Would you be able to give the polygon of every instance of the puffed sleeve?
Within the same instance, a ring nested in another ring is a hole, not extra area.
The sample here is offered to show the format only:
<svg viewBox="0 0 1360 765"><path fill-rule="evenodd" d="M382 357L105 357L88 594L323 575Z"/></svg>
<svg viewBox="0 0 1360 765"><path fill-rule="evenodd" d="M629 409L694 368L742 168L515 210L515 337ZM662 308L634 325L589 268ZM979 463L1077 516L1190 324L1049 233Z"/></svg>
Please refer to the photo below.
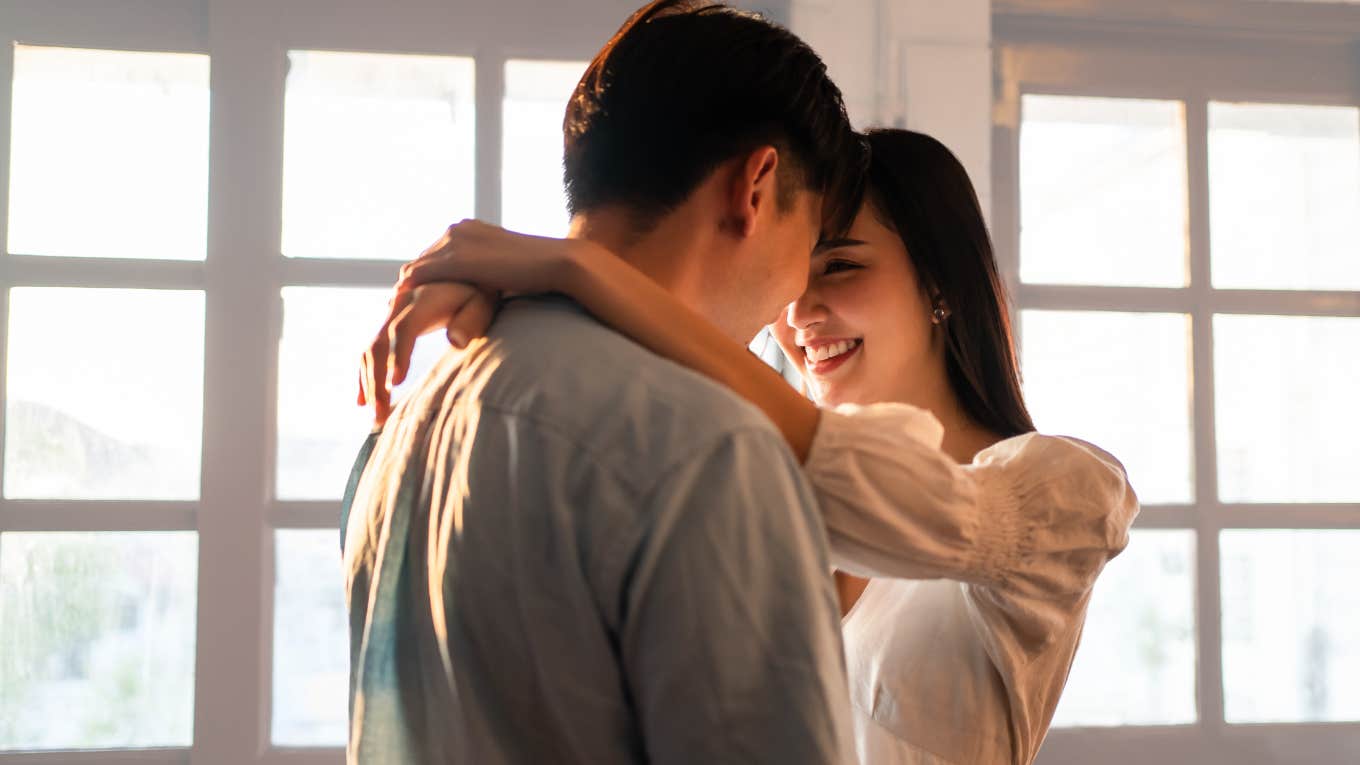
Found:
<svg viewBox="0 0 1360 765"><path fill-rule="evenodd" d="M805 468L823 511L835 566L862 576L919 579L948 578L1034 597L1072 596L1087 592L1106 561L1124 549L1138 505L1120 462L1097 447L1075 439L1029 434L1005 440L979 453L971 465L958 465L939 449L943 430L931 414L905 404L877 404L824 410Z"/></svg>

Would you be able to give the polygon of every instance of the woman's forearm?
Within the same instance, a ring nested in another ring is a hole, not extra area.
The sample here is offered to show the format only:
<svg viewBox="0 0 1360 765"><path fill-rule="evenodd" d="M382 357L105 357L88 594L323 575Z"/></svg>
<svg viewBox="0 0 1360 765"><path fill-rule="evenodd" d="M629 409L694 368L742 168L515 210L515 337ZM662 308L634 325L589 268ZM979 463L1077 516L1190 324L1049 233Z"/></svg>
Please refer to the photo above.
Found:
<svg viewBox="0 0 1360 765"><path fill-rule="evenodd" d="M820 418L817 407L790 387L780 375L633 266L605 251L588 249L572 257L563 277L562 290L588 309L600 320L638 341L650 350L715 380L762 410L773 421L801 463L806 459Z"/></svg>

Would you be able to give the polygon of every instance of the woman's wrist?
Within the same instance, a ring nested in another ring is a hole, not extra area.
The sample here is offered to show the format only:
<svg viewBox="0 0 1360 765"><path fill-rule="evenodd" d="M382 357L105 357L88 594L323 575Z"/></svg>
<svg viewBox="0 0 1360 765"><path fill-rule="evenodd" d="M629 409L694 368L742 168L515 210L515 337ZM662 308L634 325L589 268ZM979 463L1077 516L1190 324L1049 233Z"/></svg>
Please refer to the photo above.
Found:
<svg viewBox="0 0 1360 765"><path fill-rule="evenodd" d="M555 279L558 290L580 301L588 291L593 280L598 277L601 267L601 258L609 254L593 243L583 240L566 240L568 244L558 265Z"/></svg>

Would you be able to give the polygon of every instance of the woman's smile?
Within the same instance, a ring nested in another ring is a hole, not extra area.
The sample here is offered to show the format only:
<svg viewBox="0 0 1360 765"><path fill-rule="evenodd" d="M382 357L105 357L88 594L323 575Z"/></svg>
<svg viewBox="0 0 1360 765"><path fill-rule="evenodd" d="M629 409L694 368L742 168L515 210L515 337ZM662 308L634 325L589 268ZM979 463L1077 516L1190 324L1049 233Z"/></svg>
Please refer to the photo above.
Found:
<svg viewBox="0 0 1360 765"><path fill-rule="evenodd" d="M808 373L818 377L827 377L838 370L851 359L857 355L863 344L862 338L830 338L806 341L799 344L804 352L804 366Z"/></svg>

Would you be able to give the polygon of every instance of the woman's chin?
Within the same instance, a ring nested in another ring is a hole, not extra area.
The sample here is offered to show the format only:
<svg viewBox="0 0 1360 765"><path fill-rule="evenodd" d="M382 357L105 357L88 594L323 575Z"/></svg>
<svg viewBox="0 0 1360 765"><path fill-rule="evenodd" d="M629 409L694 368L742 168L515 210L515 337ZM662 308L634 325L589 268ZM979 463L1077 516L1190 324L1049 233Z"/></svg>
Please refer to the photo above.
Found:
<svg viewBox="0 0 1360 765"><path fill-rule="evenodd" d="M844 405L866 405L885 400L876 397L857 387L842 383L826 385L813 385L810 390L812 399L819 407L832 409Z"/></svg>
<svg viewBox="0 0 1360 765"><path fill-rule="evenodd" d="M831 380L817 377L802 369L803 376L801 389L807 397L821 408L833 408L846 404L859 404L866 403L866 398L851 379L837 379Z"/></svg>
<svg viewBox="0 0 1360 765"><path fill-rule="evenodd" d="M814 382L809 389L811 399L821 408L834 408L846 403L853 403L846 398L836 385L820 385Z"/></svg>

